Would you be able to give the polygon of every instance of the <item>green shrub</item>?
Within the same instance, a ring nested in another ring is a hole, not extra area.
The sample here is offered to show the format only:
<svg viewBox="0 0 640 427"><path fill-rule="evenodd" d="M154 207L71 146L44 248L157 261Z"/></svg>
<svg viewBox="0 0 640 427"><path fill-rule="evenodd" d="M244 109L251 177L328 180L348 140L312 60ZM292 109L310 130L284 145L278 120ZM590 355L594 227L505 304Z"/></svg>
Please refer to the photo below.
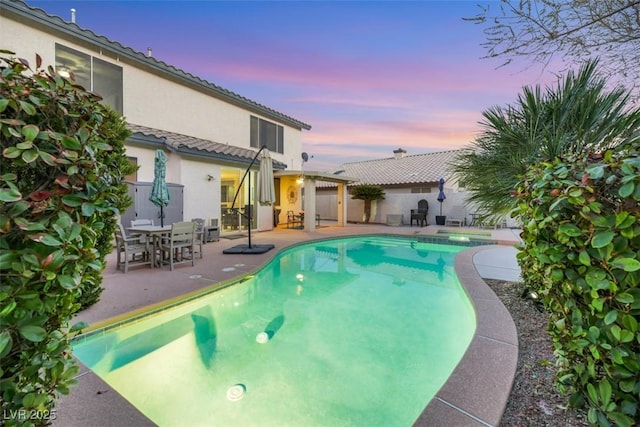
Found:
<svg viewBox="0 0 640 427"><path fill-rule="evenodd" d="M571 392L570 404L588 407L588 420L593 424L627 426L640 424L640 335L638 329L640 305L640 135L637 131L620 145L599 155L584 154L534 165L515 191L521 202L517 211L524 225L522 236L525 244L519 260L527 285L539 291L550 314L550 331L554 344L559 370L557 383L561 390Z"/></svg>
<svg viewBox="0 0 640 427"><path fill-rule="evenodd" d="M82 305L98 299L105 256L110 252L116 212L131 203L121 179L132 170L124 154L124 140L128 134L123 119L116 113L99 103L100 98L56 74L51 67L46 71L40 69L40 58L36 55L36 71L31 69L26 60L11 58L12 52L0 51L0 132L2 155L0 170L0 330L0 407L6 425L47 424L58 393L67 393L77 369L70 354L69 335L83 325L68 329L70 318ZM36 414L38 419L25 419Z"/></svg>
<svg viewBox="0 0 640 427"><path fill-rule="evenodd" d="M97 183L103 196L101 203L110 209L95 209L96 223L102 224L102 228L96 229L97 234L95 247L104 266L105 257L113 251L113 238L118 222L118 216L114 214L114 207L120 212L126 210L132 203L127 187L123 181L126 176L136 171L138 167L129 162L126 156L124 142L131 132L126 128L125 121L114 112L109 110L108 115L109 119L102 122L99 129L100 139L110 145L111 150L106 150L95 153L98 161L99 175L104 178ZM77 301L80 305L80 310L86 309L98 301L102 290L102 269L98 270L91 269L87 271L81 286L82 292Z"/></svg>

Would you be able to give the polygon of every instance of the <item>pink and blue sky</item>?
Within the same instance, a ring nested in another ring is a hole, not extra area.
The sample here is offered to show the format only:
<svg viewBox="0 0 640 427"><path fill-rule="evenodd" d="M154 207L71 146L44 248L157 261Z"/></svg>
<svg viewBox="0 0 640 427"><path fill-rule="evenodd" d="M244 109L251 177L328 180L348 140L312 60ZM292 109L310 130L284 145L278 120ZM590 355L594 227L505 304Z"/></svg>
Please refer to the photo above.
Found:
<svg viewBox="0 0 640 427"><path fill-rule="evenodd" d="M308 170L329 170L345 162L391 157L393 150L401 147L411 154L453 149L468 145L480 131L481 113L489 107L514 102L523 85L548 84L557 80L548 70L527 67L525 62L500 69L501 60L480 59L485 53L480 44L486 39L481 27L462 19L478 14L477 1L94 1L26 1L30 5L70 21L70 8L76 8L76 24L144 53L152 47L153 57L311 125L311 131L303 131L303 149L312 157L304 168Z"/></svg>

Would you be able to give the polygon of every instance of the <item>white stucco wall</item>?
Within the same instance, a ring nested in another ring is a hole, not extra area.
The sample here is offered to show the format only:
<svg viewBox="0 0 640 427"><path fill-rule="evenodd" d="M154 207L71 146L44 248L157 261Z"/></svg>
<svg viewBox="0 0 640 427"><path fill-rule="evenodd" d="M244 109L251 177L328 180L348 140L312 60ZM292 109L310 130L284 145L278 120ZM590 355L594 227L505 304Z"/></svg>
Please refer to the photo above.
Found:
<svg viewBox="0 0 640 427"><path fill-rule="evenodd" d="M438 193L411 193L409 189L385 189L385 199L372 203L372 215L369 222L386 224L387 214L403 214L403 225L410 225L410 209L417 209L419 199L425 199L429 203L428 224L435 224L435 216L439 215L440 205L437 199ZM316 196L318 213L320 213L321 218L335 220L337 196L334 192L319 191ZM466 193L456 192L451 189L445 188L445 193L447 197L442 206L443 215L451 214L456 205L464 205ZM364 201L351 199L349 195L347 199L348 215L348 221L361 222L363 218L364 208ZM467 217L469 222L472 210L467 209Z"/></svg>
<svg viewBox="0 0 640 427"><path fill-rule="evenodd" d="M213 164L209 164L191 160L183 160L181 164L180 176L181 182L190 183L184 187L184 216L185 220L189 220L193 218L202 218L208 221L210 218L220 218L221 212L220 187L220 166ZM213 178L210 182L206 175L211 175Z"/></svg>
<svg viewBox="0 0 640 427"><path fill-rule="evenodd" d="M272 159L287 163L289 169L294 167L294 159L298 159L302 148L301 131L256 113L253 113L195 90L161 78L153 74L128 66L124 74L124 114L129 122L141 125L188 135L220 143L246 148L250 148L250 117L255 116L283 126L285 146L283 154L271 152ZM142 103L142 99L150 101Z"/></svg>
<svg viewBox="0 0 640 427"><path fill-rule="evenodd" d="M148 167L148 165L153 165L155 152L154 150L147 149L134 146L126 146L126 154L131 157L135 157L139 165L144 165L138 169L137 176L137 181L145 182L149 182L153 181L154 174L153 167ZM167 172L166 182L173 182L177 183L176 178L172 172L168 171Z"/></svg>

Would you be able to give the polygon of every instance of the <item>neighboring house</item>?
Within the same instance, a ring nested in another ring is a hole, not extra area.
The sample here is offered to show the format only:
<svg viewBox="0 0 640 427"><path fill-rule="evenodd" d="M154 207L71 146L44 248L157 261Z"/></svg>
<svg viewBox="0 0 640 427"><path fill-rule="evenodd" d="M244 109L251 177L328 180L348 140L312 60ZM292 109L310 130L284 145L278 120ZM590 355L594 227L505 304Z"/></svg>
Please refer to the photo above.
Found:
<svg viewBox="0 0 640 427"><path fill-rule="evenodd" d="M300 159L302 148L302 130L310 130L310 125L153 58L150 49L146 55L77 25L16 0L0 0L0 49L6 49L34 64L36 53L42 57L44 67L53 66L60 75L75 76L76 82L103 97L103 102L124 115L133 134L126 142L126 152L132 162L140 166L136 175L129 177L132 182L152 182L155 149L163 149L168 157L166 181L183 187L183 206L175 207L185 220L198 217L207 219L219 218L222 233L246 229L246 219L228 210L237 192L236 207L243 207L251 201L255 207L253 228L264 230L273 229L273 211L271 207L261 207L254 200L257 174L251 174L251 195L246 181L239 189L240 182L248 166L261 146L266 145L270 152L276 170L293 169L294 159ZM276 188L277 203L286 196L287 183Z"/></svg>
<svg viewBox="0 0 640 427"><path fill-rule="evenodd" d="M371 223L386 223L388 215L403 214L403 224L410 224L410 209L417 209L419 200L424 199L429 202L428 223L435 224L435 217L440 211L440 204L437 200L438 194L438 182L442 177L445 181L444 187L446 198L442 205L442 215L454 214L453 207L464 206L466 194L460 190L448 166L462 150L455 150L413 155L407 155L404 149L398 148L390 158L362 161L343 164L331 172L336 176L344 175L357 179L357 182L349 183L348 188L358 185L367 184L380 186L385 192L385 199L372 203ZM317 188L317 201L318 211L322 218L333 219L333 206L336 202L335 186L324 183ZM364 210L363 201L352 199L348 196L348 221L361 222ZM466 212L468 219L470 212Z"/></svg>

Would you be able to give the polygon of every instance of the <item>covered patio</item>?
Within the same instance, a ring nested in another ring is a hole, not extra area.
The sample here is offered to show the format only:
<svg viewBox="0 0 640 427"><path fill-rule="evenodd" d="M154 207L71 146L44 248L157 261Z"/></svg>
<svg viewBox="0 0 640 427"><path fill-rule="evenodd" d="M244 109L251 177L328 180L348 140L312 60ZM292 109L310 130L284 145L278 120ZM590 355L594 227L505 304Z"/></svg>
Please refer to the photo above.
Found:
<svg viewBox="0 0 640 427"><path fill-rule="evenodd" d="M347 198L348 196L347 185L359 180L355 178L326 173L310 171L288 171L274 171L274 178L280 179L280 191L284 193L285 197L281 197L281 211L286 213L287 210L301 211L304 212L303 229L306 231L313 231L317 229L316 216L317 211L316 204L316 183L319 181L329 182L337 184L337 203L335 207L337 211L335 226L344 227L347 223ZM298 201L299 192L301 196Z"/></svg>

